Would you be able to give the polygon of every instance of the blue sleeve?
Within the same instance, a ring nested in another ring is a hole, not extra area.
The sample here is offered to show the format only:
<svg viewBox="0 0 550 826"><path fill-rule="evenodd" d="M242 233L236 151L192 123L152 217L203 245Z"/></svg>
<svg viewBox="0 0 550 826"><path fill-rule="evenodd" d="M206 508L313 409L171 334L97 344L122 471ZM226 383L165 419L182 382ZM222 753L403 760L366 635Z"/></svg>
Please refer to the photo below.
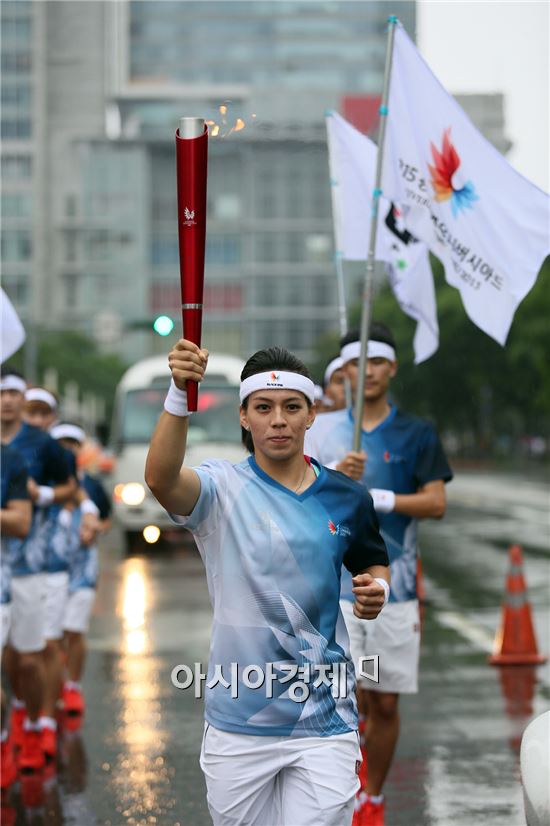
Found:
<svg viewBox="0 0 550 826"><path fill-rule="evenodd" d="M359 503L356 522L349 546L344 556L343 561L346 568L354 575L373 565L389 566L389 560L385 544L379 530L378 518L374 509L372 498L368 492L364 491Z"/></svg>
<svg viewBox="0 0 550 826"><path fill-rule="evenodd" d="M23 461L11 467L5 500L6 503L15 500L29 500L30 496L27 489L28 473Z"/></svg>
<svg viewBox="0 0 550 826"><path fill-rule="evenodd" d="M65 450L52 438L48 435L44 450L44 467L43 465L44 476L53 486L67 482L72 474L67 459Z"/></svg>
<svg viewBox="0 0 550 826"><path fill-rule="evenodd" d="M64 451L70 476L74 476L76 479L77 473L77 469L76 458L72 451L65 448L64 447Z"/></svg>
<svg viewBox="0 0 550 826"><path fill-rule="evenodd" d="M83 486L89 496L99 509L99 515L102 520L108 519L111 514L112 509L110 500L103 486L99 480L86 475L84 479Z"/></svg>
<svg viewBox="0 0 550 826"><path fill-rule="evenodd" d="M431 481L440 480L447 482L453 478L453 474L446 457L437 433L431 425L427 425L420 438L414 471L415 480L418 486L424 485Z"/></svg>
<svg viewBox="0 0 550 826"><path fill-rule="evenodd" d="M174 521L183 526L199 537L207 537L216 530L218 523L218 518L223 502L226 477L224 470L224 465L229 463L213 460L204 462L198 467L193 468L200 480L200 493L192 512L186 516L170 514Z"/></svg>

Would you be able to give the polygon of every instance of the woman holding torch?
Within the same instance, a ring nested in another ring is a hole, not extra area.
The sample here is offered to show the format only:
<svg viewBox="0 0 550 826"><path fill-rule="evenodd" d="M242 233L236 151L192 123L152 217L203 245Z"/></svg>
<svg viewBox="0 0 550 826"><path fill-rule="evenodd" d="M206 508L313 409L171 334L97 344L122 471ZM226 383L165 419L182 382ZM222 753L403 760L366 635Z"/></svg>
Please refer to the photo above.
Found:
<svg viewBox="0 0 550 826"><path fill-rule="evenodd" d="M354 574L355 614L366 620L376 618L387 600L389 589L388 559L369 493L355 482L303 455L304 435L314 421L313 384L303 363L281 347L259 351L248 360L241 375L240 416L244 442L252 454L238 465L212 459L195 468L183 466L188 428L187 382L201 382L207 365L208 352L182 338L169 354L172 383L150 447L144 478L159 502L193 533L204 563L214 615L205 700L205 724L200 763L206 778L208 804L215 826L304 826L308 824L338 826L351 823L360 759L354 691L355 680L347 634L339 606L340 572L342 563Z"/></svg>

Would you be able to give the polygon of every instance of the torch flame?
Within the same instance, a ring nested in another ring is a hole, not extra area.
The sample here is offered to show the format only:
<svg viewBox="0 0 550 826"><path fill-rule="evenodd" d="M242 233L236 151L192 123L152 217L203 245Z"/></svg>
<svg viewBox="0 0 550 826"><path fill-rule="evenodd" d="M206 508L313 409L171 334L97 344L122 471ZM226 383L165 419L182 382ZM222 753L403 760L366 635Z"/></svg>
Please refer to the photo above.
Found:
<svg viewBox="0 0 550 826"><path fill-rule="evenodd" d="M218 110L222 116L219 123L213 120L207 120L206 123L210 131L210 137L219 137L224 138L230 136L232 133L241 131L245 128L246 124L244 119L240 117L236 117L233 125L229 129L227 117L228 111L228 105L224 103L219 105ZM255 113L251 115L252 122L256 120L257 116Z"/></svg>

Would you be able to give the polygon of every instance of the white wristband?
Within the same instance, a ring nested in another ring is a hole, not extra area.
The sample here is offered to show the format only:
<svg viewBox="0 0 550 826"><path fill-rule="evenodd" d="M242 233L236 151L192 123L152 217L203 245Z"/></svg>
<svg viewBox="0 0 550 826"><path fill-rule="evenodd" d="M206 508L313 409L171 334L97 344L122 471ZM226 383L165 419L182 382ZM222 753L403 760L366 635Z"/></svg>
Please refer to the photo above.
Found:
<svg viewBox="0 0 550 826"><path fill-rule="evenodd" d="M38 497L36 501L36 505L40 507L49 507L54 501L54 489L49 486L38 486Z"/></svg>
<svg viewBox="0 0 550 826"><path fill-rule="evenodd" d="M187 392L179 389L175 384L173 378L172 380L164 404L164 409L169 413L175 416L186 417L190 415L187 405Z"/></svg>
<svg viewBox="0 0 550 826"><path fill-rule="evenodd" d="M395 494L392 490L376 489L370 489L369 492L373 500L375 511L382 513L389 513L393 511L395 506Z"/></svg>
<svg viewBox="0 0 550 826"><path fill-rule="evenodd" d="M99 509L95 503L91 499L87 498L82 501L80 505L80 510L83 515L87 514L91 514L97 517L100 515Z"/></svg>
<svg viewBox="0 0 550 826"><path fill-rule="evenodd" d="M384 602L384 606L386 605L389 599L390 590L390 586L386 580L382 578L376 577L375 580L377 582L383 586L385 594Z"/></svg>
<svg viewBox="0 0 550 826"><path fill-rule="evenodd" d="M58 517L58 524L65 529L70 528L72 523L72 511L65 508L60 510Z"/></svg>

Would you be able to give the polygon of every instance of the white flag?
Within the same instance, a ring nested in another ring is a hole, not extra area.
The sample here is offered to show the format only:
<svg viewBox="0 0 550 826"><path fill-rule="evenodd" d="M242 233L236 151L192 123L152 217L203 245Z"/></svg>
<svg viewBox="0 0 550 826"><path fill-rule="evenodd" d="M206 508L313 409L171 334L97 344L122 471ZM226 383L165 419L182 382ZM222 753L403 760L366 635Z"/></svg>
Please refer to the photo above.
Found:
<svg viewBox="0 0 550 826"><path fill-rule="evenodd" d="M334 111L326 117L328 138L330 175L333 193L335 241L338 254L348 260L366 260L368 253L369 222L371 213L378 150L375 144ZM380 198L376 248L376 259L386 262L386 268L392 289L402 310L418 322L413 344L416 364L426 360L437 350L439 340L435 292L427 247L406 230L401 211L385 199Z"/></svg>
<svg viewBox="0 0 550 826"><path fill-rule="evenodd" d="M396 28L382 181L383 194L406 211L407 228L443 261L447 282L459 290L468 316L482 330L504 345L516 309L533 285L544 259L550 250L548 195L520 175L476 129L455 100L446 92L424 61L401 25Z"/></svg>
<svg viewBox="0 0 550 826"><path fill-rule="evenodd" d="M426 360L437 351L439 343L439 333L435 290L428 249L424 243L420 242L406 229L404 217L400 208L392 204L387 209L387 202L381 198L378 226L376 251L381 260L386 261L386 269L393 292L402 310L417 322L413 343L416 364Z"/></svg>
<svg viewBox="0 0 550 826"><path fill-rule="evenodd" d="M25 332L22 324L10 300L2 288L0 291L1 313L1 350L0 357L2 363L12 356L21 346L25 339Z"/></svg>

